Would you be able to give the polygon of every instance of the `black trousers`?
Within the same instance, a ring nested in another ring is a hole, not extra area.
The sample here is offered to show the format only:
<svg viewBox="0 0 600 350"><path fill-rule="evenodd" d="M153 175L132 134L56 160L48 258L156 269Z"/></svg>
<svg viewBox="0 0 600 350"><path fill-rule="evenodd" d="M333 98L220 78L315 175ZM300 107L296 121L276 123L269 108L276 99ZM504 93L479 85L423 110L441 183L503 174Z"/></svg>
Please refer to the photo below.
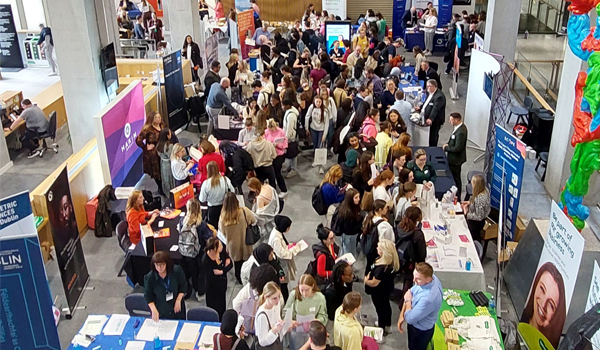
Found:
<svg viewBox="0 0 600 350"><path fill-rule="evenodd" d="M371 296L378 318L378 326L382 328L390 327L392 322L392 311L389 298L390 296L389 294L379 293L372 293Z"/></svg>
<svg viewBox="0 0 600 350"><path fill-rule="evenodd" d="M237 281L241 284L242 284L241 277L241 270L242 266L245 261L243 260L239 260L241 261L235 261L234 264L235 277Z"/></svg>
<svg viewBox="0 0 600 350"><path fill-rule="evenodd" d="M433 337L435 326L430 329L425 331L417 329L417 328L409 324L408 325L408 346L409 350L426 350L428 345Z"/></svg>
<svg viewBox="0 0 600 350"><path fill-rule="evenodd" d="M449 164L449 167L456 185L457 189L457 197L460 201L462 189L461 174L461 170L462 164L457 165Z"/></svg>
<svg viewBox="0 0 600 350"><path fill-rule="evenodd" d="M276 157L273 161L273 167L276 180L278 186L281 192L287 192L287 188L284 177L283 178L282 171L282 167L285 160L285 154Z"/></svg>
<svg viewBox="0 0 600 350"><path fill-rule="evenodd" d="M273 165L269 165L271 166L262 167L258 167L254 169L256 174L256 176L263 184L267 180L272 187L276 187L276 178L274 169Z"/></svg>
<svg viewBox="0 0 600 350"><path fill-rule="evenodd" d="M438 147L439 133L441 126L442 125L437 125L433 124L430 126L429 139L429 147Z"/></svg>
<svg viewBox="0 0 600 350"><path fill-rule="evenodd" d="M212 225L214 228L218 230L218 227L219 219L223 205L219 205L217 206L209 206L208 208L207 219L208 223Z"/></svg>
<svg viewBox="0 0 600 350"><path fill-rule="evenodd" d="M288 301L287 300L289 296L288 283L281 283L280 286L281 291L284 301L284 303Z"/></svg>
<svg viewBox="0 0 600 350"><path fill-rule="evenodd" d="M200 295L205 295L205 280L204 273L201 261L204 254L204 252L200 252L195 258L187 257L183 256L183 267L186 278L186 281L192 280L191 285L196 292Z"/></svg>
<svg viewBox="0 0 600 350"><path fill-rule="evenodd" d="M470 232L474 241L481 241L481 232L483 229L485 225L485 220L477 221L479 220L467 220L467 224Z"/></svg>
<svg viewBox="0 0 600 350"><path fill-rule="evenodd" d="M20 140L22 143L24 147L28 148L30 152L32 152L36 150L39 146L38 133L35 131L27 129L25 129L25 133L21 136Z"/></svg>

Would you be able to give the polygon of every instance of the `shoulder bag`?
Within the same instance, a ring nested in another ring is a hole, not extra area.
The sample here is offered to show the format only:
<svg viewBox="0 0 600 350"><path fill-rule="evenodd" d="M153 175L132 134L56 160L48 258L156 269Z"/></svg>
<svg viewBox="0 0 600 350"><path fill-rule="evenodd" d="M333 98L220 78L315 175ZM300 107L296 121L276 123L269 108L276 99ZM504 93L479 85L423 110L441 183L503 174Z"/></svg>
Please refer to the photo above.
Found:
<svg viewBox="0 0 600 350"><path fill-rule="evenodd" d="M260 239L260 229L258 226L254 225L250 225L247 221L247 220L244 207L242 209L244 216L244 218L247 224L245 239L245 244L251 246L258 242Z"/></svg>
<svg viewBox="0 0 600 350"><path fill-rule="evenodd" d="M276 340L275 341L275 342L270 345L266 346L261 346L259 342L258 337L255 341L256 347L255 345L256 350L283 350L283 345L278 335ZM256 316L256 320L258 320L258 318L262 313L267 319L268 325L270 330L272 327L270 321L265 311L261 312Z"/></svg>

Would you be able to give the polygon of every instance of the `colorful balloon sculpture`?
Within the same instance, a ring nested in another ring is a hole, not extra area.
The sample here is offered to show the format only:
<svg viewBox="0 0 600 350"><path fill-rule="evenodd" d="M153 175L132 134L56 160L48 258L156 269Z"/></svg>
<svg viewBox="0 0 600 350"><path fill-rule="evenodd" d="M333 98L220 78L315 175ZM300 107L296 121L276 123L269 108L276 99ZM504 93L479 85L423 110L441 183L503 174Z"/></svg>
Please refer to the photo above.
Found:
<svg viewBox="0 0 600 350"><path fill-rule="evenodd" d="M578 230L582 230L589 215L589 208L583 205L583 198L589 189L589 181L592 174L600 169L600 28L600 15L596 21L596 27L590 27L590 18L588 13L595 7L598 14L600 14L600 0L573 0L568 9L573 14L569 19L567 28L569 47L574 54L581 59L588 62L589 69L585 72L580 72L577 78L573 120L574 130L571 141L572 146L576 148L570 165L571 173L561 194L560 206L570 219Z"/></svg>

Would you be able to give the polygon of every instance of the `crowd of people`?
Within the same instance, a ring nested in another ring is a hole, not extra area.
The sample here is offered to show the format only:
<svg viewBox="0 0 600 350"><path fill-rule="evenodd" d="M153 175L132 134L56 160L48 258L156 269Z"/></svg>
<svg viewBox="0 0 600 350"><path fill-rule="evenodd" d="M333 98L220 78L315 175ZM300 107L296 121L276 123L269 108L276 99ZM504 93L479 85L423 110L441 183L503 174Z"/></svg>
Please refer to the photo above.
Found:
<svg viewBox="0 0 600 350"><path fill-rule="evenodd" d="M446 114L446 103L438 73L415 47L416 73L425 83L427 94L423 101L409 102L399 86L400 69L408 60L398 52L404 41L388 39L384 17L369 10L361 20L359 29L351 40L336 41L329 51L317 35L329 14L315 12L311 5L287 38L263 30L257 39L270 46L269 60L263 59L264 72L251 72L236 50L232 50L225 77L220 75L221 63L215 60L203 80L209 118L208 137L214 132L216 118L225 109L245 123L237 142L203 137L197 146L203 156L197 161L189 157L172 132L163 124L161 114L151 113L136 140L143 153L144 171L156 181L160 192L167 195L174 187L191 181L198 196L188 201L180 225L179 251L184 258L181 267L174 265L168 254L159 252L152 257L152 271L145 277L146 297L154 318L182 318L183 302L193 291L220 315L223 334L215 337L215 343L228 350L242 337L254 338L256 348L282 349L284 340L291 350L328 348L326 324L333 321L333 344L343 350L373 349L378 345L364 334L358 315L363 301L352 285L362 282L375 307L378 325L387 337L393 324L391 296L399 279L403 285L398 307L401 312L396 324L400 332L408 331L409 349L425 349L432 336L442 298L442 285L425 259L426 245L421 226L423 217L416 194L429 201L435 197L436 171L424 148L412 147L415 124L429 129L428 146L438 147L440 127L447 121L454 127L450 138L443 144L457 188L457 196L461 199L461 167L466 161L467 130L459 113ZM323 220L317 228L312 249L314 259L305 270L295 264L302 247L294 244L293 220L281 213L290 189L285 180L298 176L298 155L314 150L313 168L323 176L313 195L313 206ZM491 203L483 176L477 175L471 180L472 196L462 204L473 239L478 241ZM159 213L144 211L142 193L134 191L126 207L131 243L140 242L140 224L151 224ZM226 310L227 273L233 269L236 282L244 286L233 300L233 310ZM366 263L363 272L341 257L347 254ZM293 313L291 329L284 329L283 310ZM328 168L326 160L336 154L338 163ZM243 320L242 331L235 327L238 314ZM194 52L191 36L183 46ZM323 210L315 208L315 195ZM419 115L422 123L414 122L414 115ZM398 246L410 247L399 252Z"/></svg>

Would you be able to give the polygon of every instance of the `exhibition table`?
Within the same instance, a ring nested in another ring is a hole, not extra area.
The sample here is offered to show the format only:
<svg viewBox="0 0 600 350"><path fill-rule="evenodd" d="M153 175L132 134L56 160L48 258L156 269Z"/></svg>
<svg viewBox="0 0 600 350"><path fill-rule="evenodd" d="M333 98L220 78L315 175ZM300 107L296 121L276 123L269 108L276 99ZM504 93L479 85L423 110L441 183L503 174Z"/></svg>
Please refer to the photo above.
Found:
<svg viewBox="0 0 600 350"><path fill-rule="evenodd" d="M460 293L462 299L465 305L455 307L458 312L458 316L475 316L477 309L475 305L469 296L470 290L453 290L456 292ZM445 329L439 316L435 326L434 335L431 342L435 350L443 350L447 349L447 345L445 341ZM501 334L495 310L496 309L488 308L491 317L495 322L495 326L499 334ZM442 312L446 310L451 311L452 307L444 300L441 307L439 314L441 317ZM484 292L487 298L491 299L492 295L490 293ZM502 337L500 336L501 347L504 348ZM460 338L460 345L464 342L464 338Z"/></svg>
<svg viewBox="0 0 600 350"><path fill-rule="evenodd" d="M441 147L426 147L410 146L414 154L419 149L425 150L427 154L427 160L436 170L437 178L435 184L435 194L436 198L441 199L444 193L446 193L453 186L455 186L455 182L450 170L446 154Z"/></svg>
<svg viewBox="0 0 600 350"><path fill-rule="evenodd" d="M125 349L129 341L141 341L136 339L142 326L147 319L142 317L129 317L121 334L119 335L105 335L101 333L95 336L95 340L86 349L94 349L99 346L103 349ZM161 349L164 347L169 346L174 349L182 329L185 324L199 324L200 328L199 333L201 334L206 326L220 327L220 323L212 322L207 322L187 321L179 320L178 323L174 338L173 340L161 340L162 344ZM154 345L152 341L146 341L143 349L147 350L154 349ZM69 350L74 349L74 345L70 343ZM105 332L108 328L105 323L103 327ZM134 328L135 322L138 322L138 326ZM84 327L79 332L85 332ZM198 344L201 349L203 344ZM112 315L106 315L109 319ZM198 340L201 338L198 335Z"/></svg>
<svg viewBox="0 0 600 350"><path fill-rule="evenodd" d="M423 51L425 50L424 35L424 31L413 31L407 30L404 35L405 47L407 51L411 51L414 46L418 45ZM437 52L444 53L447 51L447 41L445 38L445 34L438 31L434 37L434 45L433 52Z"/></svg>
<svg viewBox="0 0 600 350"><path fill-rule="evenodd" d="M238 139L239 133L242 128L244 128L244 123L241 121L232 121L231 116L219 115L218 119L219 118L229 117L229 126L225 120L218 120L214 127L213 132L214 137L218 140L224 140L237 141Z"/></svg>
<svg viewBox="0 0 600 350"><path fill-rule="evenodd" d="M443 288L457 289L484 290L486 285L484 271L480 261L469 230L464 215L456 213L455 217L447 220L450 224L451 240L445 244L435 237L436 236L435 225L443 226L444 222L440 217L440 213L445 212L440 204L437 210L431 203L428 209L424 209L423 231L427 244L427 255L426 260L434 269L434 273L439 279ZM466 263L469 258L472 261L470 271L466 270ZM457 211L461 210L460 205L456 205L454 209ZM466 249L466 254L460 255L461 249ZM428 222L430 228L425 228ZM435 245L431 244L435 241Z"/></svg>

